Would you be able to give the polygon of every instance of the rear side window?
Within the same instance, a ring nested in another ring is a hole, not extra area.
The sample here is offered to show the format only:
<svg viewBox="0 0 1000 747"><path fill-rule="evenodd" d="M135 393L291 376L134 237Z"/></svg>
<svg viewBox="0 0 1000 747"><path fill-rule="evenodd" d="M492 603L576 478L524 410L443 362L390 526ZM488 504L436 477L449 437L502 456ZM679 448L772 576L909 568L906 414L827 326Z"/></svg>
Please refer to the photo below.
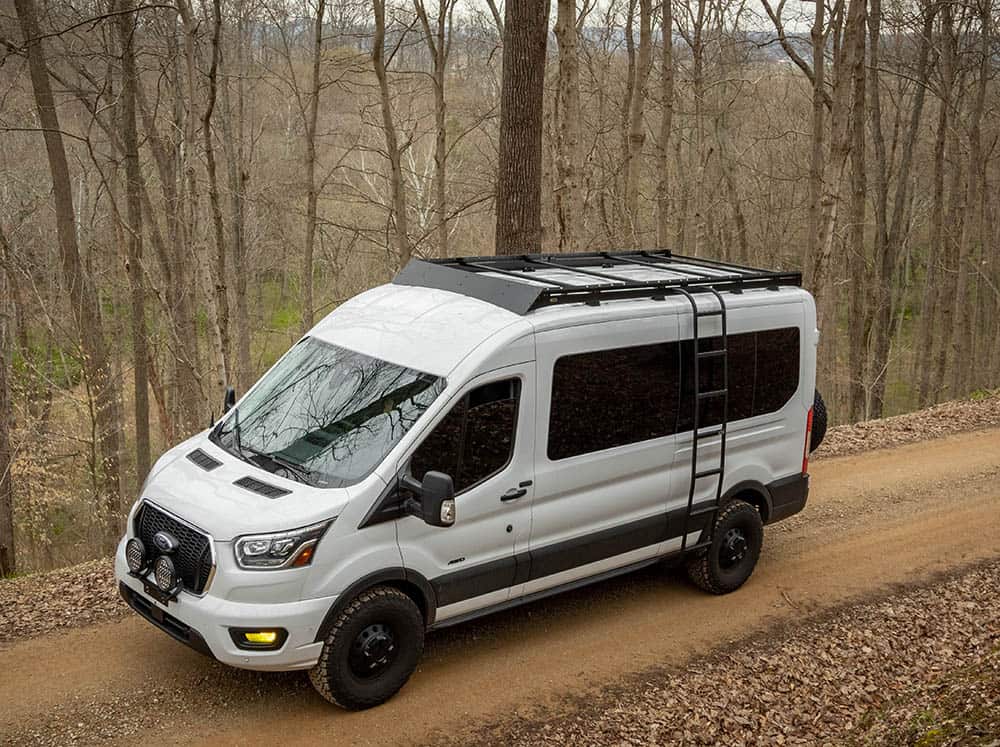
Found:
<svg viewBox="0 0 1000 747"><path fill-rule="evenodd" d="M800 338L798 328L785 328L772 330L757 332L757 371L754 395L753 416L773 412L784 406L794 394L799 384Z"/></svg>
<svg viewBox="0 0 1000 747"><path fill-rule="evenodd" d="M656 344L575 354L559 358L554 367L547 451L549 459L556 460L664 436L674 432L679 381L678 343Z"/></svg>
<svg viewBox="0 0 1000 747"><path fill-rule="evenodd" d="M420 481L429 470L443 472L453 477L456 493L463 491L497 473L507 465L513 452L520 390L520 380L508 379L481 386L472 390L462 397L424 440L414 453L410 463L411 474Z"/></svg>
<svg viewBox="0 0 1000 747"><path fill-rule="evenodd" d="M799 329L795 327L728 335L728 418L730 422L777 411L785 405L798 389L799 377ZM693 429L693 403L694 357L693 340L685 340L682 344L683 366L677 432L684 432ZM718 358L704 358L699 361L699 392L718 390L723 387L722 361ZM702 400L699 416L699 427L721 423L723 404L721 396ZM699 345L701 350L718 350L721 346L721 337L701 338Z"/></svg>

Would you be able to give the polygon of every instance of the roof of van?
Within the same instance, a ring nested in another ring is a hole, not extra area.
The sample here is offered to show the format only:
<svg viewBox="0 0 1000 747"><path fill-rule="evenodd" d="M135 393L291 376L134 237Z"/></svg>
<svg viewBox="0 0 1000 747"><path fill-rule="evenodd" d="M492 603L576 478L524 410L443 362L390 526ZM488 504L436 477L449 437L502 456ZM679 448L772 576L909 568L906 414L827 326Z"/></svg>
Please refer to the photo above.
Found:
<svg viewBox="0 0 1000 747"><path fill-rule="evenodd" d="M515 337L532 332L532 326L524 318L490 303L444 290L412 286L386 284L367 291L345 302L316 325L309 334L328 342L414 369L439 376L446 376L477 347L502 330Z"/></svg>

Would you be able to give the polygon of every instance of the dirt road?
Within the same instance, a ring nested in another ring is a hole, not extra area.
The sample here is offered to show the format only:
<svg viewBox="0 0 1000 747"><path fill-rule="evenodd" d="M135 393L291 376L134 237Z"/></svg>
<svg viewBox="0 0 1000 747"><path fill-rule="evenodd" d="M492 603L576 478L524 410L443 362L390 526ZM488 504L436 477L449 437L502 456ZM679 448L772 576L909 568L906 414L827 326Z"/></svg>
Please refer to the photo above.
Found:
<svg viewBox="0 0 1000 747"><path fill-rule="evenodd" d="M814 464L811 500L804 513L766 531L764 554L751 581L735 594L716 598L698 592L675 575L652 569L431 635L422 666L401 693L387 705L358 715L336 711L314 694L302 675L267 675L233 671L184 648L136 617L5 645L0 648L0 742L130 741L138 732L167 743L287 743L319 738L328 744L390 744L427 742L471 732L481 721L530 712L539 704L555 706L652 664L679 662L755 632L795 624L807 617L858 598L874 596L895 585L918 583L939 573L1000 555L1000 429L958 435L864 455L824 460Z"/></svg>

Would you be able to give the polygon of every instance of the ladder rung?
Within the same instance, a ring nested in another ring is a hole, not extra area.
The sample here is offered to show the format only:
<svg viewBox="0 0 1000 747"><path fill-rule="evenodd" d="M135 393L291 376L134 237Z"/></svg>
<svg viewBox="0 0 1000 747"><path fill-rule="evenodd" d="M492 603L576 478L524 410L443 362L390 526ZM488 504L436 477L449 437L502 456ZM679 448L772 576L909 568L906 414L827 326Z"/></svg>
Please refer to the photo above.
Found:
<svg viewBox="0 0 1000 747"><path fill-rule="evenodd" d="M694 510L688 515L691 517L696 517L708 514L717 512L718 508L718 504L713 504L711 505Z"/></svg>
<svg viewBox="0 0 1000 747"><path fill-rule="evenodd" d="M699 351L697 354L698 358L708 358L719 357L723 356L727 353L727 349L724 348L722 349L707 351Z"/></svg>
<svg viewBox="0 0 1000 747"><path fill-rule="evenodd" d="M696 432L694 437L698 439L714 438L720 435L724 432L724 428L720 426L703 432Z"/></svg>
<svg viewBox="0 0 1000 747"><path fill-rule="evenodd" d="M694 479L697 480L706 477L719 475L723 472L721 468L714 468L694 473Z"/></svg>
<svg viewBox="0 0 1000 747"><path fill-rule="evenodd" d="M724 388L722 389L714 390L697 394L699 400L701 400L724 395L728 393L728 389Z"/></svg>

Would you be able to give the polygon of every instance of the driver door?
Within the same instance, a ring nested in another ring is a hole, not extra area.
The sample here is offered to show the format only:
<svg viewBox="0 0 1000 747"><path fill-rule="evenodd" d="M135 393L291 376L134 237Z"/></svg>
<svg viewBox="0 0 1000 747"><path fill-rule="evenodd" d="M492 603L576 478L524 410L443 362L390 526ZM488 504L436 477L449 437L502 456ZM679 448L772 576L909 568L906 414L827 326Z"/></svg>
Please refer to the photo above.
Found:
<svg viewBox="0 0 1000 747"><path fill-rule="evenodd" d="M507 601L512 586L519 582L518 553L523 554L522 564L526 564L533 492L534 406L534 362L499 369L471 380L440 417L436 418L399 470L421 480L427 471L439 471L452 476L455 487L456 521L451 527L432 527L416 516L404 516L397 521L397 535L404 566L420 573L429 580L436 593L438 621Z"/></svg>

